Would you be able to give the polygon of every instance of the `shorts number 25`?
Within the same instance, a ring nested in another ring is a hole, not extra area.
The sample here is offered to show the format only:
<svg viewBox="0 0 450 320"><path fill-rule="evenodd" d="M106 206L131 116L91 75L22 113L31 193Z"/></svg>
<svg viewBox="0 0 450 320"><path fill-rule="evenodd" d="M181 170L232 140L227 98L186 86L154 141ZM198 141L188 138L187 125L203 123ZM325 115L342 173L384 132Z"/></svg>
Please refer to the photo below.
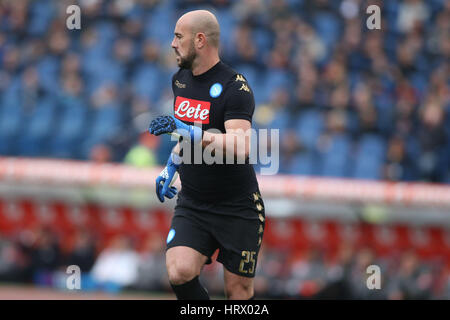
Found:
<svg viewBox="0 0 450 320"><path fill-rule="evenodd" d="M244 273L248 273L253 274L255 266L255 259L254 257L256 253L255 251L242 251L242 254L241 254L243 258L240 263L239 270L239 272ZM247 269L244 269L245 265L246 264L250 263L251 261L251 267Z"/></svg>

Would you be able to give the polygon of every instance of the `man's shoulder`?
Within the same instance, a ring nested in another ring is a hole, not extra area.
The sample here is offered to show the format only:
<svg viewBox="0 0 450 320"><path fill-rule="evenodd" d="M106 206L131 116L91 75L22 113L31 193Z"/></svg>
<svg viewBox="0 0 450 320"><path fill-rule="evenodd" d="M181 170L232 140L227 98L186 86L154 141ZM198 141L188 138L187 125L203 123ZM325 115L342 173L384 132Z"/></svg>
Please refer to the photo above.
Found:
<svg viewBox="0 0 450 320"><path fill-rule="evenodd" d="M180 68L173 74L172 78L173 82L176 78L186 75L189 70L182 68Z"/></svg>
<svg viewBox="0 0 450 320"><path fill-rule="evenodd" d="M229 91L235 93L247 93L252 93L251 88L244 74L243 74L228 66L227 67L229 68L228 73L228 79L226 83L226 87L229 88Z"/></svg>
<svg viewBox="0 0 450 320"><path fill-rule="evenodd" d="M229 82L231 83L235 80L237 75L239 75L239 72L229 65L223 62L222 63L222 67L221 74L226 77Z"/></svg>
<svg viewBox="0 0 450 320"><path fill-rule="evenodd" d="M226 63L222 61L221 62L221 72L223 72L227 74L229 76L231 76L237 73L236 70Z"/></svg>
<svg viewBox="0 0 450 320"><path fill-rule="evenodd" d="M245 75L236 70L230 66L224 63L223 62L224 68L225 71L226 69L227 77L227 86L230 86L237 87L241 88L243 84L248 87L249 85L245 76Z"/></svg>

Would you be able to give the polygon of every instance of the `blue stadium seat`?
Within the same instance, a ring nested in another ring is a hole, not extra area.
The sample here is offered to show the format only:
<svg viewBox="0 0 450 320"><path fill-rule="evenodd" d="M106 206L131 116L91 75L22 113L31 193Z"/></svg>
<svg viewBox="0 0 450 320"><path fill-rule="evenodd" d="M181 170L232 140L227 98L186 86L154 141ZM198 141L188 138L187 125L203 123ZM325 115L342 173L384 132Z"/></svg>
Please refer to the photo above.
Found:
<svg viewBox="0 0 450 320"><path fill-rule="evenodd" d="M261 96L260 98L264 101L269 101L272 93L278 89L288 89L293 82L287 71L281 70L269 70L271 71L266 71L264 76L261 76L262 84L262 91L257 94Z"/></svg>
<svg viewBox="0 0 450 320"><path fill-rule="evenodd" d="M268 124L267 128L274 129L279 129L280 131L280 138L282 137L281 136L285 130L286 129L290 127L291 118L290 114L286 111L277 111L274 117L270 123Z"/></svg>
<svg viewBox="0 0 450 320"><path fill-rule="evenodd" d="M221 43L225 46L222 48L228 47L230 44L232 38L233 32L233 30L236 25L236 20L231 11L229 10L217 10L214 12L221 28L221 30L227 30L227 32L222 32L221 37Z"/></svg>
<svg viewBox="0 0 450 320"><path fill-rule="evenodd" d="M373 134L366 134L364 135L363 135L359 142L359 152L365 154L369 154L374 157L382 158L384 155L386 146L384 141L379 135Z"/></svg>
<svg viewBox="0 0 450 320"><path fill-rule="evenodd" d="M286 1L291 8L297 8L303 5L306 0L286 0Z"/></svg>
<svg viewBox="0 0 450 320"><path fill-rule="evenodd" d="M161 83L160 79L163 74L158 66L154 64L147 63L138 69L137 72L133 75L132 82L134 90L134 93L141 97L146 98L153 102L157 101L160 97L161 91L161 85L166 85Z"/></svg>
<svg viewBox="0 0 450 320"><path fill-rule="evenodd" d="M272 39L270 33L266 30L260 28L255 30L254 30L253 34L254 36L254 40L258 48L258 53L260 57L264 57L266 53L268 53L272 45Z"/></svg>
<svg viewBox="0 0 450 320"><path fill-rule="evenodd" d="M119 31L116 25L116 24L111 21L103 20L99 20L99 22L95 23L95 28L98 33L97 39L96 40L96 44L97 46L101 46L102 48L107 50L111 48L114 41L117 37L119 35Z"/></svg>
<svg viewBox="0 0 450 320"><path fill-rule="evenodd" d="M3 104L0 107L0 155L11 155L15 153L15 137L19 135L21 129L23 124L22 119L22 112L21 108L16 105L12 104Z"/></svg>
<svg viewBox="0 0 450 320"><path fill-rule="evenodd" d="M174 35L173 35L175 24L167 25L169 21L173 21L179 18L174 15L176 11L173 5L172 1L165 1L155 8L151 13L148 18L144 27L145 38L149 38L154 40L158 42L164 48L169 48Z"/></svg>
<svg viewBox="0 0 450 320"><path fill-rule="evenodd" d="M330 137L330 142L326 149L320 153L321 157L322 168L320 173L324 176L341 177L345 177L349 175L349 162L351 149L352 145L351 140L348 135L344 134L338 134Z"/></svg>
<svg viewBox="0 0 450 320"><path fill-rule="evenodd" d="M381 179L382 175L382 166L384 162L385 158L386 145L382 138L376 135L372 134L367 134L362 136L358 144L356 155L354 161L353 173L353 177L360 179Z"/></svg>
<svg viewBox="0 0 450 320"><path fill-rule="evenodd" d="M43 88L44 88L50 92L54 93L58 92L59 88L58 83L59 61L57 58L50 56L44 58L36 64L36 69L38 73L39 77L39 81Z"/></svg>
<svg viewBox="0 0 450 320"><path fill-rule="evenodd" d="M52 19L56 8L52 4L52 0L40 0L39 2L35 1L30 3L30 21L27 25L28 33L34 36L40 36L44 35L48 28Z"/></svg>
<svg viewBox="0 0 450 320"><path fill-rule="evenodd" d="M83 143L80 152L82 157L88 159L91 148L97 144L106 142L112 137L120 130L121 118L121 110L119 105L112 104L110 105L104 106L99 109L93 110L92 115L92 121L90 124L90 128L89 133Z"/></svg>
<svg viewBox="0 0 450 320"><path fill-rule="evenodd" d="M306 175L310 176L313 175L317 175L318 171L317 165L318 161L317 154L313 151L309 151L305 152L302 152L294 156L294 157L287 167L287 173L291 174Z"/></svg>
<svg viewBox="0 0 450 320"><path fill-rule="evenodd" d="M309 148L316 148L317 140L321 134L324 126L323 117L319 111L312 109L302 112L300 115L294 126L296 131L302 142L304 144Z"/></svg>
<svg viewBox="0 0 450 320"><path fill-rule="evenodd" d="M66 98L64 101L60 102L61 113L58 121L59 125L51 140L50 152L53 156L61 158L77 158L77 147L86 128L87 120L88 110L81 99Z"/></svg>
<svg viewBox="0 0 450 320"><path fill-rule="evenodd" d="M94 89L106 82L113 83L119 86L126 84L125 73L126 72L124 67L115 62L110 59L103 59L98 61L95 69L95 73L91 75L93 87Z"/></svg>
<svg viewBox="0 0 450 320"><path fill-rule="evenodd" d="M111 132L120 124L120 120L121 116L119 106L115 105L108 105L110 106L105 106L95 111L93 115L94 119L91 132L90 131L91 138L97 139L101 139L106 138L111 136Z"/></svg>
<svg viewBox="0 0 450 320"><path fill-rule="evenodd" d="M316 27L317 32L321 39L329 48L335 43L340 33L340 24L336 16L330 13L325 12L321 12L316 14L317 15L313 18L315 29Z"/></svg>
<svg viewBox="0 0 450 320"><path fill-rule="evenodd" d="M18 154L25 156L43 156L47 154L47 146L48 140L53 131L56 124L55 117L55 103L53 99L47 98L36 103L34 109L30 115L22 118L26 125L22 129L18 143Z"/></svg>

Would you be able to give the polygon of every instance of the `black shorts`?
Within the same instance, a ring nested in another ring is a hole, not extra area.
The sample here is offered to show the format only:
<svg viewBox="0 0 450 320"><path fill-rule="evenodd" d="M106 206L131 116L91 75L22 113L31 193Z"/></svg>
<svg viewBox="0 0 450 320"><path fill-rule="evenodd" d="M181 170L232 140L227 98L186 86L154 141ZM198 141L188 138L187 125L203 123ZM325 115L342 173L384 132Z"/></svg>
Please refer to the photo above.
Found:
<svg viewBox="0 0 450 320"><path fill-rule="evenodd" d="M211 257L218 248L220 250L217 259L229 272L246 277L254 277L256 268L258 255L263 236L265 224L265 212L264 205L259 190L239 200L225 201L218 203L205 203L179 194L167 241L167 249L178 246L185 246L193 248L208 258L207 264L211 263Z"/></svg>

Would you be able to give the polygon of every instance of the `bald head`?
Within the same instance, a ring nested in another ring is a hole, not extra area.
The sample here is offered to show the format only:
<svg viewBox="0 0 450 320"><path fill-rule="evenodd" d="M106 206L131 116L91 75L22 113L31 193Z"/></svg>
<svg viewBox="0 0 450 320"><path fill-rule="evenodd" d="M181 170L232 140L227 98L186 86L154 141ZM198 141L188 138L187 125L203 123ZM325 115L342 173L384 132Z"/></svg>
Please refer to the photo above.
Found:
<svg viewBox="0 0 450 320"><path fill-rule="evenodd" d="M208 44L216 48L220 47L219 46L220 38L220 29L219 24L215 15L210 12L206 10L196 10L185 13L178 21L177 24L184 25L191 31L193 35L200 33L205 34Z"/></svg>

